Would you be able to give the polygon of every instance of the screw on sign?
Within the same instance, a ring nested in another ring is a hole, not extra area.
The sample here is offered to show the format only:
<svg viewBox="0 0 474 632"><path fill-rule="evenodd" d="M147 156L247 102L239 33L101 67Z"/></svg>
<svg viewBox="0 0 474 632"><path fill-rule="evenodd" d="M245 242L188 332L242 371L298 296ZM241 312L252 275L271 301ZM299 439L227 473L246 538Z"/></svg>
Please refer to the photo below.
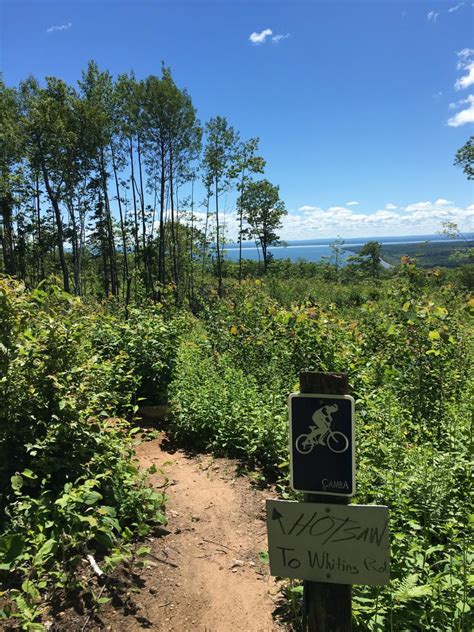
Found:
<svg viewBox="0 0 474 632"><path fill-rule="evenodd" d="M306 394L293 393L289 398L290 436L291 485L296 491L346 497L353 496L355 491L354 399L348 395Z"/></svg>

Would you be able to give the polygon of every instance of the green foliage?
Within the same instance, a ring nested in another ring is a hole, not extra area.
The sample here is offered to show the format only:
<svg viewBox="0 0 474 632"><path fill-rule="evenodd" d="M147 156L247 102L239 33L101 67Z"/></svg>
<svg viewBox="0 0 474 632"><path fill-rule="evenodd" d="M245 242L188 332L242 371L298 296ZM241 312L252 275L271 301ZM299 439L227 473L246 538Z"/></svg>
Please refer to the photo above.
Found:
<svg viewBox="0 0 474 632"><path fill-rule="evenodd" d="M172 433L195 446L238 457L278 481L283 497L295 495L288 489L286 395L296 388L300 370L347 371L356 400L358 491L356 502L388 504L392 545L392 581L386 588L358 587L354 589L355 630L402 631L468 630L469 609L468 598L469 468L471 448L472 403L470 313L473 302L435 271L425 273L407 258L393 279L379 280L377 289L366 283L329 285L314 277L295 280L271 276L265 281L245 281L221 300L210 297L200 318L181 341L171 387ZM299 591L291 589L287 595L298 613ZM300 291L303 301L294 300Z"/></svg>
<svg viewBox="0 0 474 632"><path fill-rule="evenodd" d="M244 208L244 216L250 227L244 231L248 236L253 238L261 246L264 263L264 269L266 272L268 265L269 257L268 246L279 244L279 237L276 231L282 228L281 220L283 216L287 214L284 204L279 195L279 188L271 183L266 179L248 183L244 191L242 192L238 202L239 208Z"/></svg>
<svg viewBox="0 0 474 632"><path fill-rule="evenodd" d="M0 577L8 589L7 597L16 606L4 608L3 615L17 617L29 630L39 615L43 594L52 588L68 590L78 582L74 570L87 553L103 555L110 549L122 550L122 543L147 534L152 525L164 523L164 493L158 493L147 486L133 459L133 431L123 416L132 417L139 388L158 389L165 363L159 363L158 354L167 347L159 343L160 336L172 339L160 316L147 315L149 332L138 326L137 335L153 342L151 352L139 361L140 349L127 324L100 308L93 309L55 286L45 284L30 293L18 282L0 280L0 287L0 535ZM113 330L122 335L121 344L115 338L107 348L103 339ZM150 382L148 372L158 370L157 382Z"/></svg>
<svg viewBox="0 0 474 632"><path fill-rule="evenodd" d="M175 359L177 342L180 332L186 328L187 314L167 319L163 305L144 305L139 308L135 307L128 310L128 320L118 319L112 312L96 321L91 333L93 346L99 355L101 362L111 362L121 356L123 369L130 375L134 376L136 397L154 402L165 401L167 385L170 380Z"/></svg>
<svg viewBox="0 0 474 632"><path fill-rule="evenodd" d="M462 167L464 173L469 180L474 179L474 136L471 136L468 140L457 152L455 158L454 165L457 166Z"/></svg>

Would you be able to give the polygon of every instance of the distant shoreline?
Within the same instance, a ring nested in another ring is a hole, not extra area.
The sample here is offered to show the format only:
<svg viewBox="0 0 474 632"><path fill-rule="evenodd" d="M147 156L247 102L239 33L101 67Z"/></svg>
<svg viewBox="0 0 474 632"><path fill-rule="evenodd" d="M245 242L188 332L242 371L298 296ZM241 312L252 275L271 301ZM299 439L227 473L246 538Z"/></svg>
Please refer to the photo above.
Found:
<svg viewBox="0 0 474 632"><path fill-rule="evenodd" d="M275 246L271 246L272 250L299 248L316 248L331 247L334 243L339 242L344 250L350 247L361 246L365 245L369 241L377 241L383 245L421 244L426 242L435 243L463 243L465 239L453 239L439 235L404 236L347 238L336 238L305 240L282 240L282 244ZM242 250L257 250L254 242L244 241L242 244ZM225 251L237 251L241 248L238 243L230 243L224 246ZM474 233L466 233L466 239L470 240L474 240Z"/></svg>
<svg viewBox="0 0 474 632"><path fill-rule="evenodd" d="M447 237L438 235L426 235L409 237L398 237L360 238L329 240L325 239L293 241L270 247L269 251L275 260L289 260L294 263L301 261L311 263L330 263L335 258L334 243L339 244L339 264L344 266L350 263L349 258L358 252L369 241L377 241L381 244L382 266L387 269L399 265L401 257L405 255L415 259L420 267L455 267L463 262L452 257L455 252L464 249L466 242L465 238L451 239ZM242 259L257 261L261 258L261 253L254 243L244 242L242 246ZM224 255L228 261L238 261L240 248L238 244L228 244L224 249ZM474 234L468 233L465 237L470 240Z"/></svg>

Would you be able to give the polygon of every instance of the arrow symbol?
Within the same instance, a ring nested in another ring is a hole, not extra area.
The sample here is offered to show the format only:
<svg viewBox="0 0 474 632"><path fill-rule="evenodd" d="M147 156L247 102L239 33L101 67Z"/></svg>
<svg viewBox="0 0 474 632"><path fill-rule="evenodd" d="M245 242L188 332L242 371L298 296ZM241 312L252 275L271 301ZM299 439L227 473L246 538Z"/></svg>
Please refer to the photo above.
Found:
<svg viewBox="0 0 474 632"><path fill-rule="evenodd" d="M273 508L272 516L272 520L278 520L283 534L286 535L282 522L283 515L275 508Z"/></svg>

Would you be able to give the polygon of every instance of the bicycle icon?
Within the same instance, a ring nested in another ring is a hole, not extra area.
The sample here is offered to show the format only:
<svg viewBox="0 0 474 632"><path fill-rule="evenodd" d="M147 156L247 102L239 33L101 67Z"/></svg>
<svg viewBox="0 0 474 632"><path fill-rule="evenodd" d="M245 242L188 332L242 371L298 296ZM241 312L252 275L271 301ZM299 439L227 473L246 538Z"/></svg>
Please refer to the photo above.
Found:
<svg viewBox="0 0 474 632"><path fill-rule="evenodd" d="M343 453L349 448L349 438L343 433L331 428L333 413L338 410L338 406L334 404L324 406L316 411L312 416L312 420L314 424L310 426L310 432L306 434L302 434L298 436L295 442L296 450L301 454L309 454L313 449L317 445L325 446L334 453Z"/></svg>

